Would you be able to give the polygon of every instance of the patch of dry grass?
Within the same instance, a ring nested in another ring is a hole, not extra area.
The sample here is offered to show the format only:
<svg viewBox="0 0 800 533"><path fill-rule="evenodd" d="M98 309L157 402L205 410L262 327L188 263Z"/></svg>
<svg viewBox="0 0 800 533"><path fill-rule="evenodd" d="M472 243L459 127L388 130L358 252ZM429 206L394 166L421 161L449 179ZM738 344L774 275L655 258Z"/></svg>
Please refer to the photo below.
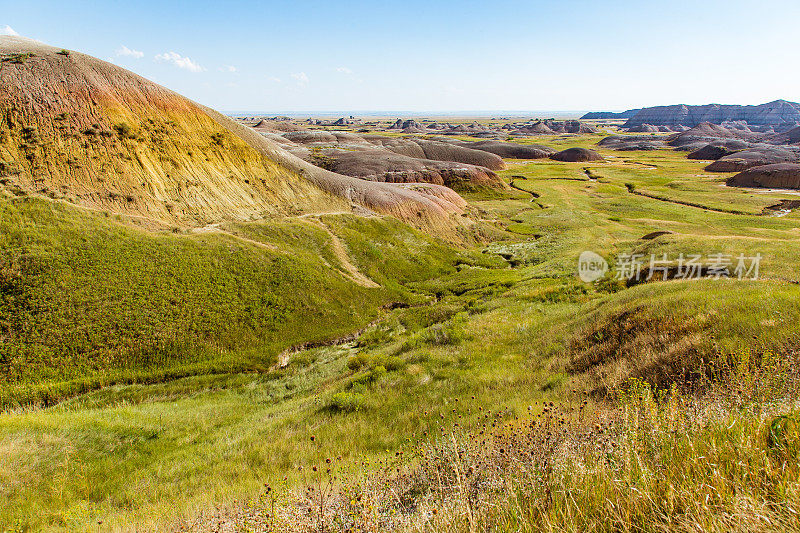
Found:
<svg viewBox="0 0 800 533"><path fill-rule="evenodd" d="M595 403L588 397L578 398L568 408L548 402L529 407L528 417L512 416L506 411L485 411L470 399L462 399L461 410L480 409L479 423L466 429L457 422L443 427L425 444L412 446L373 466L371 475L359 476L339 465L336 457L306 468L302 486L294 490L267 486L258 499L231 509L218 509L187 526L195 530L290 531L428 531L445 532L504 531L783 531L800 529L800 433L798 423L798 356L753 358L744 352L708 371L700 394L683 393L677 385L659 393L643 380L631 379L608 401Z"/></svg>

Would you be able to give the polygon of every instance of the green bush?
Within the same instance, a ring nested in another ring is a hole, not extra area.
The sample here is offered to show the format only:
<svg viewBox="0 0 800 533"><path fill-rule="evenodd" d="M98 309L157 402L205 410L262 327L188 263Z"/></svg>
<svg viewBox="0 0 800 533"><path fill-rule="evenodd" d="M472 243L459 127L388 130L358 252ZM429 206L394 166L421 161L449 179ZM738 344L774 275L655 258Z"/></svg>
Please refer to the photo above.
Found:
<svg viewBox="0 0 800 533"><path fill-rule="evenodd" d="M383 354L369 354L363 352L349 358L347 365L349 369L355 371L367 367L370 371L382 366L387 371L395 371L404 367L405 363L400 357Z"/></svg>
<svg viewBox="0 0 800 533"><path fill-rule="evenodd" d="M366 353L360 353L356 355L349 358L347 364L348 369L353 371L358 370L367 365L368 357Z"/></svg>
<svg viewBox="0 0 800 533"><path fill-rule="evenodd" d="M114 129L117 133L120 139L132 139L136 137L135 133L132 127L127 123L123 122L114 125ZM93 124L93 128L98 129L94 126Z"/></svg>
<svg viewBox="0 0 800 533"><path fill-rule="evenodd" d="M328 406L331 410L341 412L355 412L363 409L365 403L363 394L350 392L341 392L333 395L330 400Z"/></svg>
<svg viewBox="0 0 800 533"><path fill-rule="evenodd" d="M396 371L402 369L405 365L404 361L400 358L396 356L390 356L386 355L381 359L382 365L379 365L385 367L387 371Z"/></svg>
<svg viewBox="0 0 800 533"><path fill-rule="evenodd" d="M391 341L392 337L392 333L386 328L381 327L367 331L360 336L358 342L358 346L363 347L373 347L385 344Z"/></svg>
<svg viewBox="0 0 800 533"><path fill-rule="evenodd" d="M371 369L359 372L351 377L348 388L353 389L362 389L378 380L388 372L385 366L376 366Z"/></svg>
<svg viewBox="0 0 800 533"><path fill-rule="evenodd" d="M458 345L470 337L465 330L465 325L466 321L464 313L460 313L448 322L434 325L423 330L404 343L400 351L406 351L414 349L421 346L453 346Z"/></svg>

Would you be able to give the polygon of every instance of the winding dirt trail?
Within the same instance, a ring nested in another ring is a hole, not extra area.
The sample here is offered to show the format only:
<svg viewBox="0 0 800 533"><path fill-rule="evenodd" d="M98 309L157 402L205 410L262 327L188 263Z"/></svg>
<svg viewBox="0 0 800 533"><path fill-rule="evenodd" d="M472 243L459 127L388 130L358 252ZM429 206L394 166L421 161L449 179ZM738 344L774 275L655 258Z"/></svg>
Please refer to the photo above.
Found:
<svg viewBox="0 0 800 533"><path fill-rule="evenodd" d="M190 233L194 235L212 233L223 234L235 239L255 246L261 248L273 251L277 251L279 249L274 245L258 241L232 233L221 228L221 223L214 223L194 230Z"/></svg>
<svg viewBox="0 0 800 533"><path fill-rule="evenodd" d="M345 247L341 240L319 219L319 215L313 214L307 214L296 218L297 219L323 230L329 235L332 250L339 263L340 271L346 278L361 286L369 288L380 288L381 286L365 275L352 263ZM279 250L276 246L244 237L228 231L222 228L220 223L214 223L194 230L192 234L203 234L212 233L223 234L243 242L265 249L274 251Z"/></svg>
<svg viewBox="0 0 800 533"><path fill-rule="evenodd" d="M301 219L307 223L325 231L329 235L333 252L339 262L341 267L345 271L340 271L344 276L359 285L369 288L380 288L380 285L362 273L351 261L344 244L342 242L328 226L317 217L311 216L306 216Z"/></svg>

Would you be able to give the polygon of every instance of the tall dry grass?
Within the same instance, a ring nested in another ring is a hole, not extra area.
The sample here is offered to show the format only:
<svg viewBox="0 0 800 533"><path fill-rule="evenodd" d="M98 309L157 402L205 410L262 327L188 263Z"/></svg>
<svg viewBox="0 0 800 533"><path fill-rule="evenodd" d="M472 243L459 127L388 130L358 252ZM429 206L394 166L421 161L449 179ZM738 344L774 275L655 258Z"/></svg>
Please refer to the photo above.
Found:
<svg viewBox="0 0 800 533"><path fill-rule="evenodd" d="M481 423L474 427L444 426L427 443L412 445L376 465L339 466L336 457L302 469L305 483L301 489L267 487L255 501L200 517L189 529L221 531L421 531L444 532L509 531L613 531L636 532L685 531L800 531L800 445L797 358L770 354L739 354L703 368L704 383L693 380L691 392L675 383L668 389L656 390L643 380L632 378L608 400L597 402L580 392L565 407L543 402L529 408L529 416L514 417L505 412L481 411ZM364 477L358 470L373 470Z"/></svg>

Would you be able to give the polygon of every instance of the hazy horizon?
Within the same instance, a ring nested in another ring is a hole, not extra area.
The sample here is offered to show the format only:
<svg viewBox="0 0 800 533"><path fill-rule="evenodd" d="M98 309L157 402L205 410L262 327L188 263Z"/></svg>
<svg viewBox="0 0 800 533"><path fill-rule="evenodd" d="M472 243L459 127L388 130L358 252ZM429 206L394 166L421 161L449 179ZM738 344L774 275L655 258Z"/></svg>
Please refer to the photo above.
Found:
<svg viewBox="0 0 800 533"><path fill-rule="evenodd" d="M113 62L202 103L232 114L249 109L284 114L362 113L369 109L392 115L456 114L545 113L579 114L588 111L616 111L657 105L717 103L755 105L779 99L799 101L800 73L786 67L786 52L800 48L800 35L795 30L800 4L787 0L764 0L757 9L770 17L753 16L753 4L742 0L641 5L628 0L600 3L582 0L514 2L506 0L494 3L410 0L401 6L359 2L338 5L313 1L300 4L228 2L153 2L96 4L84 1L65 3L31 0L21 9L18 3L0 0L0 33L17 34L92 55Z"/></svg>

